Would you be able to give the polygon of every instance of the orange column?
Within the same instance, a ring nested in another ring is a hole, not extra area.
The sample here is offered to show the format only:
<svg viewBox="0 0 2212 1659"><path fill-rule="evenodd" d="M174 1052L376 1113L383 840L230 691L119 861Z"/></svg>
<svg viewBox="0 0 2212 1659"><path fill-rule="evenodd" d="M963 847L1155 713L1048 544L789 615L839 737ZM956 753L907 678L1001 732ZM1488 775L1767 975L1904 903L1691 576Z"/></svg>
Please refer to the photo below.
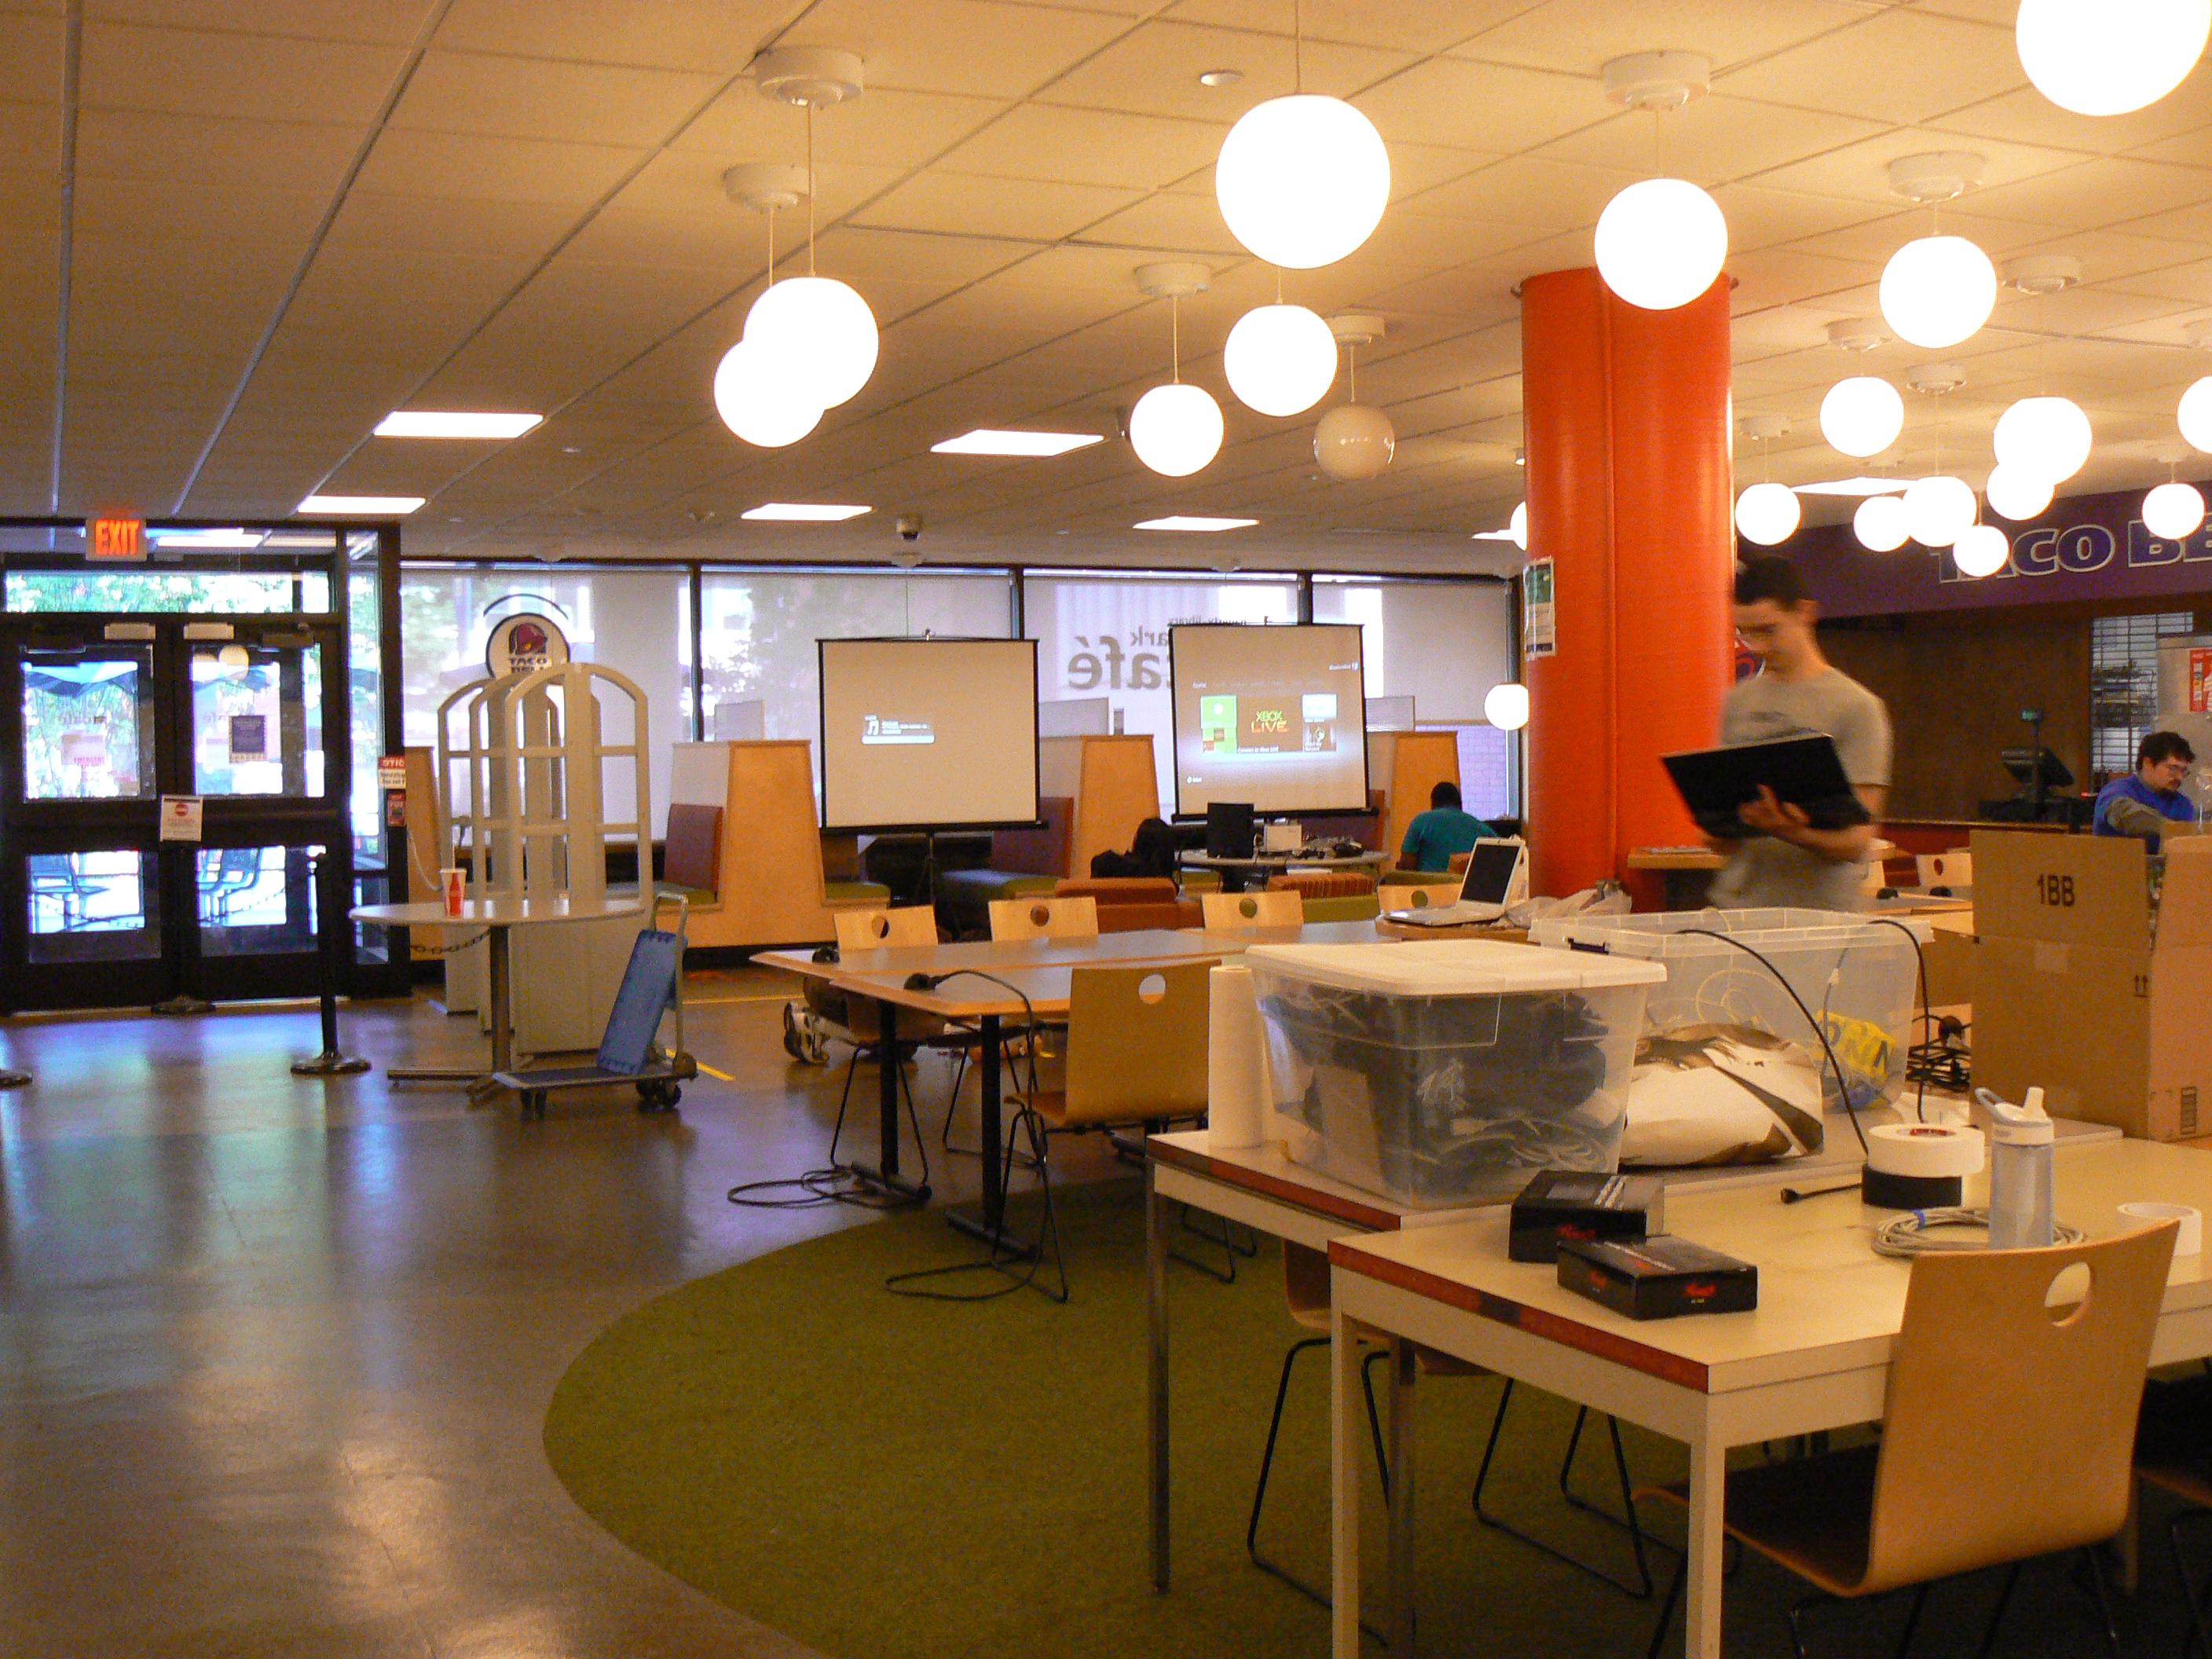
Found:
<svg viewBox="0 0 2212 1659"><path fill-rule="evenodd" d="M1735 554L1729 444L1729 278L1674 312L1649 312L1613 297L1592 268L1535 276L1522 289L1526 480L1530 556L1553 560L1557 651L1524 665L1531 697L1526 801L1536 891L1562 895L1625 873L1625 856L1636 846L1689 842L1698 838L1658 759L1665 753L1712 745L1733 666L1729 593Z"/></svg>

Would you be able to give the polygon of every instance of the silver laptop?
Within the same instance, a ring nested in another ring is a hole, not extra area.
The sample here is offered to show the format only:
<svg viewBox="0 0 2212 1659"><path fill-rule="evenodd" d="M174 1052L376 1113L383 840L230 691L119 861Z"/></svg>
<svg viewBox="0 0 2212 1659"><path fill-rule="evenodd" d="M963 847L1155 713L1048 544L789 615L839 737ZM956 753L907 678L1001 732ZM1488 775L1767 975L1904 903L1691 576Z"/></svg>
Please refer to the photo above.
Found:
<svg viewBox="0 0 2212 1659"><path fill-rule="evenodd" d="M1446 927L1498 921L1526 894L1526 842L1517 838L1487 838L1478 841L1471 852L1458 901L1449 905L1395 910L1386 913L1391 921L1412 926Z"/></svg>

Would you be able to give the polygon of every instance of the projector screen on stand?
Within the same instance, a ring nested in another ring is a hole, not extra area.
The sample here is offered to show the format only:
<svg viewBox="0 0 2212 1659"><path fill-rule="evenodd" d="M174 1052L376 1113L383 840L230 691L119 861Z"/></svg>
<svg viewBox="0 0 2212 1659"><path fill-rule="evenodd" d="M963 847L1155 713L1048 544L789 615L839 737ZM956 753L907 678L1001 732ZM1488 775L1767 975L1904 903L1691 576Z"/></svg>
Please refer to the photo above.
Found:
<svg viewBox="0 0 2212 1659"><path fill-rule="evenodd" d="M1179 817L1203 816L1210 801L1249 802L1261 815L1365 811L1368 805L1362 629L1354 624L1261 625L1203 623L1174 625L1170 631L1176 769L1176 811Z"/></svg>
<svg viewBox="0 0 2212 1659"><path fill-rule="evenodd" d="M1039 819L1036 647L1030 640L896 638L819 640L823 828L842 832L992 829L1035 824Z"/></svg>

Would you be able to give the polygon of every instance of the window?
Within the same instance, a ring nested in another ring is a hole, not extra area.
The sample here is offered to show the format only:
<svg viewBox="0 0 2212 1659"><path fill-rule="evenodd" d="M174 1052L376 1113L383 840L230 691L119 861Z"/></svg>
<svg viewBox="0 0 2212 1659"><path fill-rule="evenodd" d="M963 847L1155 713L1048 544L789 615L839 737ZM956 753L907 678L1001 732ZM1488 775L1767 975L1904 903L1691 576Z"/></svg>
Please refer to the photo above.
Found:
<svg viewBox="0 0 2212 1659"><path fill-rule="evenodd" d="M2195 618L2190 612L2165 612L2095 617L2092 623L2091 711L2091 767L2101 777L2131 772L2140 740L2156 726L2159 706L2158 650L2161 638L2195 632Z"/></svg>
<svg viewBox="0 0 2212 1659"><path fill-rule="evenodd" d="M1315 579L1312 619L1318 623L1354 623L1362 626L1367 697L1413 696L1417 720L1422 726L1467 724L1482 720L1485 696L1496 684L1513 678L1510 586L1498 583L1423 581L1324 576Z"/></svg>

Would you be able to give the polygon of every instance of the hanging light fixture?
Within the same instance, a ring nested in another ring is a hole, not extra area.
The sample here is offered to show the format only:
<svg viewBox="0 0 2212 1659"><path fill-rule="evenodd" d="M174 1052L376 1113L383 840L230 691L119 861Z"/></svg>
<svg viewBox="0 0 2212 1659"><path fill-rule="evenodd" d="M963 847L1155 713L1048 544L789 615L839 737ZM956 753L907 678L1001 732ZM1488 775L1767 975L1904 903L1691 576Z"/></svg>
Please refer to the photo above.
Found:
<svg viewBox="0 0 2212 1659"><path fill-rule="evenodd" d="M2207 507L2203 495L2193 485L2174 480L2171 463L2169 482L2158 485L2147 493L2141 506L2144 526L2154 535L2167 540L2179 540L2195 534L2205 521Z"/></svg>
<svg viewBox="0 0 2212 1659"><path fill-rule="evenodd" d="M1519 731L1528 723L1531 707L1530 694L1525 684L1508 682L1493 685L1486 695L1484 704L1485 718L1492 727L1503 731Z"/></svg>
<svg viewBox="0 0 2212 1659"><path fill-rule="evenodd" d="M2074 476L2087 461L2094 438L2087 414L2069 398L2055 395L2022 398L2009 405L1998 418L1992 435L1997 464L2058 483Z"/></svg>
<svg viewBox="0 0 2212 1659"><path fill-rule="evenodd" d="M1179 300L1206 290L1211 273L1204 264L1173 262L1142 265L1135 273L1139 287L1150 296L1170 300L1172 382L1148 389L1132 410L1128 421L1128 440L1141 462L1149 469L1167 477L1188 477L1208 465L1218 453L1225 433L1223 415L1218 402L1202 388L1180 381Z"/></svg>
<svg viewBox="0 0 2212 1659"><path fill-rule="evenodd" d="M1972 524L1960 533L1952 547L1952 560L1963 575L1975 579L1987 578L2002 570L2009 561L2010 546L2003 531L1987 524Z"/></svg>
<svg viewBox="0 0 2212 1659"><path fill-rule="evenodd" d="M1978 507L1974 492L1963 480L1953 476L1936 474L1916 479L1906 489L1902 498L1906 523L1912 539L1930 549L1951 546L1974 521Z"/></svg>
<svg viewBox="0 0 2212 1659"><path fill-rule="evenodd" d="M1853 526L1856 538L1869 550L1884 553L1898 550L1911 537L1905 503L1901 496L1892 495L1867 497L1854 512Z"/></svg>
<svg viewBox="0 0 2212 1659"><path fill-rule="evenodd" d="M1985 252L1967 239L1940 233L1939 204L1963 194L1978 183L1984 158L1969 152L1938 152L1901 158L1889 164L1892 191L1931 209L1931 232L1900 247L1886 264L1877 293L1884 319L1899 337L1923 347L1941 348L1960 343L1978 331L1992 313L1997 289L1996 271Z"/></svg>
<svg viewBox="0 0 2212 1659"><path fill-rule="evenodd" d="M1526 501L1516 505L1510 518L1508 529L1511 539L1520 550L1527 552L1528 546L1528 509Z"/></svg>
<svg viewBox="0 0 2212 1659"><path fill-rule="evenodd" d="M2054 104L2075 113L2100 118L2141 110L2172 92L2195 68L2212 33L2212 0L2021 0L2014 23L2019 58L2031 82Z"/></svg>
<svg viewBox="0 0 2212 1659"><path fill-rule="evenodd" d="M2197 450L2212 452L2212 375L2197 380L2182 394L2177 408L2177 421L2181 435Z"/></svg>
<svg viewBox="0 0 2212 1659"><path fill-rule="evenodd" d="M1384 325L1381 318L1365 315L1341 315L1330 319L1331 332L1346 347L1348 403L1327 412L1317 424L1313 444L1316 462L1328 476L1341 481L1359 481L1376 477L1389 467L1395 453L1395 427L1382 410L1357 404L1356 355L1358 347L1382 337Z"/></svg>
<svg viewBox="0 0 2212 1659"><path fill-rule="evenodd" d="M1299 414L1316 404L1333 384L1337 370L1338 345L1325 320L1309 308L1280 301L1279 282L1277 302L1247 312L1231 329L1224 350L1224 370L1232 392L1250 408L1263 415L1285 416Z"/></svg>
<svg viewBox="0 0 2212 1659"><path fill-rule="evenodd" d="M1801 504L1794 490L1765 478L1743 490L1735 507L1735 525L1742 538L1759 545L1777 545L1794 534L1801 520ZM1755 414L1744 418L1743 428L1760 447L1763 475L1771 471L1770 441L1790 431L1788 419L1773 414Z"/></svg>
<svg viewBox="0 0 2212 1659"><path fill-rule="evenodd" d="M1653 311L1678 308L1705 293L1719 276L1729 250L1726 218L1711 196L1693 182L1665 175L1663 165L1655 161L1656 176L1627 186L1611 199L1600 216L1595 232L1595 265L1607 289L1626 302ZM1664 112L1680 107L1709 89L1711 60L1697 53L1648 51L1613 59L1603 65L1607 97L1626 108L1652 112L1656 145Z"/></svg>
<svg viewBox="0 0 2212 1659"><path fill-rule="evenodd" d="M1902 397L1890 383L1875 376L1855 375L1838 381L1825 394L1820 410L1820 426L1826 441L1842 453L1861 459L1871 458L1891 447L1900 434L1905 416Z"/></svg>
<svg viewBox="0 0 2212 1659"><path fill-rule="evenodd" d="M1340 261L1363 245L1376 228L1389 202L1391 181L1389 153L1370 118L1346 101L1304 91L1302 16L1293 0L1293 93L1255 105L1235 123L1218 156L1215 181L1217 200L1231 234L1254 255L1281 268L1310 269Z"/></svg>
<svg viewBox="0 0 2212 1659"><path fill-rule="evenodd" d="M767 362L758 346L742 338L720 358L711 386L718 416L733 434L757 447L783 447L805 437L818 425L824 410ZM768 271L772 284L775 264L775 214L796 205L811 190L811 177L805 169L778 164L744 164L727 169L723 177L725 192L732 200L763 214L768 221Z"/></svg>
<svg viewBox="0 0 2212 1659"><path fill-rule="evenodd" d="M2047 477L2002 462L1989 475L1984 494L1989 510L2014 523L2035 518L2049 507L2054 494L2054 483Z"/></svg>

